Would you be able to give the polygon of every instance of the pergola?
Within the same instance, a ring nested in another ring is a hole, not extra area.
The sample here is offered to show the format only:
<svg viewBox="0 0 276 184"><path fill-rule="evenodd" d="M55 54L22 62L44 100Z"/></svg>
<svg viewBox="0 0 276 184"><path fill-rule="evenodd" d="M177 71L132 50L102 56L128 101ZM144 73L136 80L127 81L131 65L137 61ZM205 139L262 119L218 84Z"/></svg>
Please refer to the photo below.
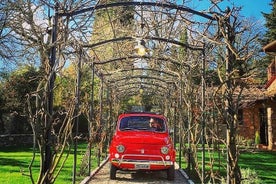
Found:
<svg viewBox="0 0 276 184"><path fill-rule="evenodd" d="M94 5L89 4L78 9L68 11L63 7L56 5L52 30L52 49L50 55L50 63L53 73L57 61L56 54L69 47L76 56L78 63L78 73L76 85L76 106L75 123L78 124L79 120L77 115L80 104L80 97L81 67L88 64L91 68L92 84L91 88L90 121L90 127L94 114L94 86L95 74L101 81L101 102L103 97L104 90L109 91L107 97L110 102L110 109L121 100L137 95L144 95L151 98L155 98L156 104L163 107L162 112L167 113L166 109L174 107L173 114L168 117L171 121L174 129L174 142L178 133L180 147L179 151L180 158L179 163L181 163L181 153L184 119L184 93L190 94L188 84L194 78L198 79L199 108L201 113L202 169L202 178L205 178L205 73L205 69L208 56L205 54L213 48L213 43L208 42L208 35L211 29L218 29L221 19L226 20L228 11L224 15L213 12L200 12L183 5L164 1L140 1L108 2L97 1ZM53 106L53 97L54 77L50 75L49 94L49 108L51 113ZM49 147L45 147L46 158L51 157ZM69 24L70 29L64 29L64 21ZM74 166L74 179L76 176L76 166ZM91 169L91 164L89 158L89 174ZM192 109L186 108L188 115ZM190 130L190 118L187 129ZM75 146L75 154L77 150L77 140ZM110 124L115 119L109 119ZM79 135L76 129L75 136ZM102 107L99 112L102 113ZM178 126L178 132L175 131Z"/></svg>

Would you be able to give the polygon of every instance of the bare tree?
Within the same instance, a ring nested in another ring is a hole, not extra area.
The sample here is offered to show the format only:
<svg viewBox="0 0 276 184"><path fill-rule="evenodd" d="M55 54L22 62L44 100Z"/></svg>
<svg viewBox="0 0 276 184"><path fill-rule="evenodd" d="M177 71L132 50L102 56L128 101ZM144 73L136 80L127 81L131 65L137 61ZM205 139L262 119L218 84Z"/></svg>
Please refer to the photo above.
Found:
<svg viewBox="0 0 276 184"><path fill-rule="evenodd" d="M74 118L79 115L78 111L76 107L75 99L68 100L68 105L65 110L53 112L53 104L54 96L53 96L55 77L60 71L67 60L73 61L74 58L78 60L77 56L71 57L70 53L78 51L77 47L72 47L67 43L75 41L72 36L70 30L68 30L69 19L57 16L58 13L65 10L70 11L95 3L95 1L64 1L56 4L52 4L48 1L35 1L29 0L27 1L8 1L6 8L10 15L8 20L6 26L10 31L10 35L14 38L12 42L18 46L11 51L17 54L15 57L23 59L20 61L27 62L31 60L39 66L41 72L40 81L36 91L29 95L27 100L28 106L29 117L33 131L34 137L34 148L33 159L29 167L29 173L32 183L54 183L62 168L68 156L71 145L72 139L77 139L77 137L72 137L72 128L74 124ZM36 145L38 146L40 157L40 171L38 176L35 180L32 170L33 164L36 157ZM80 27L71 29L81 29ZM83 19L77 19L81 22ZM65 151L68 151L65 155Z"/></svg>
<svg viewBox="0 0 276 184"><path fill-rule="evenodd" d="M250 33L249 25L241 24L237 13L239 8L235 7L226 11L220 9L217 1L213 3L209 13L214 16L204 16L211 20L205 23L196 20L191 21L191 12L186 12L166 1L159 4L149 4L141 5L128 0L123 8L117 8L120 4L113 3L110 7L105 6L109 1L92 1L87 0L71 1L63 1L53 5L47 1L29 1L9 1L11 16L8 26L18 45L18 56L38 61L41 69L41 80L36 92L30 95L29 111L33 129L35 142L38 144L41 156L41 167L37 183L53 183L60 171L56 164L61 162L61 156L66 148L70 148L69 140L73 138L71 133L73 125L73 119L77 116L75 100L70 101L61 125L60 132L53 131L53 124L58 121L53 112L53 95L55 76L68 60L78 60L77 53L82 52L86 46L88 60L92 60L93 64L97 63L96 73L106 82L101 84L114 90L118 101L119 97L135 96L142 97L137 93L142 86L147 96L153 96L152 101L161 106L164 93L168 95L173 86L177 87L175 94L180 101L179 120L180 143L185 135L182 130L186 129L189 133L190 139L194 141L194 159L193 166L200 172L196 154L197 145L200 139L198 135L206 129L200 125L201 118L205 117L205 107L199 105L204 100L200 97L204 92L200 90L200 82L203 87L205 80L200 80L203 74L200 67L202 59L202 48L205 42L208 46L207 58L216 64L217 73L221 83L214 95L215 102L219 101L218 110L227 127L227 163L228 183L240 183L241 179L240 170L238 166L238 152L235 139L237 126L236 117L242 92L248 79L252 77L250 64L253 53L256 35ZM145 56L138 56L133 53L133 46L138 42L152 51ZM189 112L189 124L188 129L184 126L185 110ZM94 14L95 9L88 8L99 4L102 9L96 17ZM102 127L101 108L98 114L100 127ZM187 40L181 40L184 31L188 33ZM117 11L105 11L114 6L120 13L113 13ZM33 108L31 102L34 97L35 104ZM129 6L131 11L127 11L125 6ZM49 16L50 12L55 12L54 16ZM136 24L131 21L136 16ZM182 51L179 46L187 46ZM143 62L147 64L143 66L137 66ZM205 181L204 173L200 180ZM193 48L201 48L195 52ZM182 52L186 55L177 55ZM32 182L35 182L31 173ZM126 81L130 85L125 85Z"/></svg>
<svg viewBox="0 0 276 184"><path fill-rule="evenodd" d="M219 11L215 14L217 21L217 33L212 36L205 37L212 43L215 43L212 55L217 58L211 58L217 61L217 70L221 85L214 94L216 97L221 96L217 98L219 103L219 111L226 125L226 131L227 163L227 183L240 183L242 178L238 163L239 153L236 140L238 124L238 112L243 96L243 89L248 87L249 84L252 84L252 80L256 74L256 69L254 65L254 60L253 56L257 53L259 49L257 41L258 35L258 27L256 23L252 23L252 21L243 21L240 17L239 13L241 8L237 7L228 8L224 11L218 8L218 4L214 4Z"/></svg>
<svg viewBox="0 0 276 184"><path fill-rule="evenodd" d="M1 1L0 6L0 45L1 49L0 54L1 62L1 67L5 66L3 65L7 65L11 64L8 62L12 62L14 58L13 49L14 45L11 41L11 40L15 41L11 33L12 30L8 27L9 21L8 23L10 16L11 18L11 13L9 10L10 8L7 1Z"/></svg>

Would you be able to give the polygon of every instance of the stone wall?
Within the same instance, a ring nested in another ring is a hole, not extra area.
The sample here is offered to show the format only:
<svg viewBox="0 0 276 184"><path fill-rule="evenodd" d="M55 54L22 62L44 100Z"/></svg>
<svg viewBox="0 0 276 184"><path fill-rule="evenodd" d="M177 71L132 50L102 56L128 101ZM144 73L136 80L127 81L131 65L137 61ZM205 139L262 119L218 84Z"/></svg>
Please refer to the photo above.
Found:
<svg viewBox="0 0 276 184"><path fill-rule="evenodd" d="M33 143L33 135L31 134L11 134L7 135L0 135L0 147L13 146L28 146L26 145L31 146Z"/></svg>

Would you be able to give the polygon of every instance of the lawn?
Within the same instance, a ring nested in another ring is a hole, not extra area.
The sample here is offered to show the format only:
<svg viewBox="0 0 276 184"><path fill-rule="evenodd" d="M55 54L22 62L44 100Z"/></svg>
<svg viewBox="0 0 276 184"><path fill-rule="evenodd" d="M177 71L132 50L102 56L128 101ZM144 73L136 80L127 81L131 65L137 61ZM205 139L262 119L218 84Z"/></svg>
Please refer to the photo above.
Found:
<svg viewBox="0 0 276 184"><path fill-rule="evenodd" d="M239 158L239 165L242 170L250 170L256 172L261 184L272 184L276 183L276 152L268 151L250 151L246 152L241 152ZM220 155L221 161L221 166L219 163L218 154L214 153L216 154L212 154L212 158L216 158L215 159L213 170L217 171L222 175L226 175L226 169L225 171L226 166L225 161L226 161L226 157L225 153ZM206 154L205 165L206 172L210 169L209 158L210 160L210 156L207 152ZM195 178L195 173L187 171L188 174L195 183L200 182L196 176ZM181 165L184 170L186 169L187 163L182 159ZM201 161L201 153L199 153L199 161ZM201 163L199 165L201 168ZM250 183L252 182L247 182ZM256 184L258 183L253 183Z"/></svg>
<svg viewBox="0 0 276 184"><path fill-rule="evenodd" d="M29 176L25 176L21 173L29 174L28 169L29 164L32 158L32 148L28 147L11 147L5 148L1 147L0 150L0 183L5 183L22 184L31 183ZM68 183L72 183L73 156L71 153L65 165L65 166L62 170L55 183L60 184ZM78 147L78 157L77 165L78 163L77 172L78 174L79 170L79 166L87 145L85 144L80 144ZM35 180L39 171L39 156L37 153L36 157L33 170L34 176ZM77 176L76 181L78 183L86 177L84 176ZM97 164L92 162L92 168L95 168Z"/></svg>
<svg viewBox="0 0 276 184"><path fill-rule="evenodd" d="M239 166L242 168L247 168L254 169L258 175L258 177L262 180L262 184L275 184L276 182L276 152L268 152L262 151L260 152L255 152L245 153L241 153L239 160Z"/></svg>
<svg viewBox="0 0 276 184"><path fill-rule="evenodd" d="M31 160L32 156L32 148L24 147L12 147L8 148L0 148L0 171L1 175L0 179L0 183L7 183L22 184L31 183L28 176L23 176L22 172L28 174L28 166ZM255 170L258 176L261 180L261 183L264 184L276 183L276 152L268 152L263 151L259 152L241 152L239 160L239 166L243 169L248 169ZM59 176L56 182L58 184L72 183L72 174L73 158L73 154L71 154L68 159L65 166ZM78 164L80 164L81 160L86 148L87 144L80 144L78 147ZM39 160L38 154L33 171L34 173L38 174L39 164ZM208 153L206 153L206 170L210 169L209 168L208 163L209 157ZM218 163L215 163L215 169L220 168L220 173L225 173L222 167L218 167ZM86 177L84 176L77 176L77 184ZM182 161L182 168L185 168L187 166L183 158ZM96 162L92 160L92 169L96 167ZM221 154L221 162L224 162L225 157ZM92 159L96 161L95 155L96 154L92 154ZM218 158L218 155L213 155L217 158ZM76 171L79 172L79 166ZM198 180L194 180L195 182Z"/></svg>

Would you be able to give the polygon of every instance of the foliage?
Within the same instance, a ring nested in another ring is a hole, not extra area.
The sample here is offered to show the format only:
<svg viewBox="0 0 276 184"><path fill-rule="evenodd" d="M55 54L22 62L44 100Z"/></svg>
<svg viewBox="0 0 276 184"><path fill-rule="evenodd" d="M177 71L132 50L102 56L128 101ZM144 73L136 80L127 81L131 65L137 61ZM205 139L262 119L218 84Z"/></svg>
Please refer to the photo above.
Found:
<svg viewBox="0 0 276 184"><path fill-rule="evenodd" d="M40 150L41 162L38 181L47 183L54 182L66 160L59 159L66 149L70 149L72 140L77 140L79 135L72 135L72 129L76 128L75 121L80 114L84 114L92 126L90 132L94 139L89 141L97 140L100 151L104 150L103 145L107 145L107 137L111 135L110 127L111 119L116 113L129 108L133 105L145 105L149 108L153 105L159 105L163 111L171 111L170 104L167 98L174 98L173 101L177 102L178 107L172 114L177 114L175 122L180 122L178 126L180 139L184 140L188 134L192 146L193 166L199 174L199 160L197 156L197 146L201 140L205 139L210 143L225 143L225 140L219 137L219 121L228 125L231 134L229 140L234 140L228 144L232 161L230 167L235 179L239 179L236 147L235 140L235 116L239 103L234 101L233 96L236 89L246 87L246 80L254 78L254 67L257 68L252 58L258 48L255 43L258 31L251 29L255 27L251 22L238 20L238 8L234 7L226 12L222 11L215 1L213 7L218 8L219 12L213 14L217 22L212 22L208 25L195 23L187 16L177 11L171 11L167 8L157 7L152 9L144 6L130 7L118 7L102 9L79 16L60 18L55 25L59 25L56 43L51 43L50 35L46 35L46 30L50 33L53 27L52 22L48 20L47 10L54 7L53 2L38 1L34 3L29 0L26 3L22 1L10 1L10 8L12 15L8 25L13 32L14 36L21 47L16 47L15 51L20 51L17 59L38 61L43 77L40 79L34 94L29 98L28 111L34 134ZM205 107L200 106L202 93L200 84L205 84L201 80L201 74L202 52L189 49L177 49L173 43L151 39L156 36L167 39L178 38L184 43L203 45L202 40L208 41L207 54L209 63L208 74L212 73L207 80L208 86L216 85L218 90L213 89L207 94L209 104L217 108L218 116L208 116L208 135L204 138L199 137L203 129L200 125L201 120L205 115ZM80 88L80 99L83 103L79 108L78 103L76 80L77 66L71 65L64 70L66 61L77 61L76 53L82 46L75 43L86 39L89 44L97 44L86 53L92 61L98 63L95 73L98 77L91 84L90 68L81 68L83 79ZM147 59L148 67L157 71L146 71L140 70L143 75L138 78L140 83L144 82L143 77L153 76L157 79L161 78L166 80L150 81L147 89L138 94L142 85L132 84L133 79L117 82L130 74L138 74L133 71L137 60ZM134 44L136 44L136 40L120 40L121 37L133 37L133 35L144 36L150 41L148 46L151 46L153 59L147 58L131 59ZM80 1L60 1L59 7L62 12L72 12L91 5L96 1L78 0ZM23 95L7 102L11 107L23 110ZM9 96L15 97L14 91L24 94L24 85L10 91ZM53 114L51 104L51 94L54 90L54 104L58 110ZM49 61L54 55L52 46L56 46L57 56L55 63ZM148 10L146 16L143 16L142 9L140 14L139 7ZM134 15L140 17L137 24L133 24ZM230 105L231 113L225 112L226 104ZM225 64L227 60L231 70L228 74ZM173 89L168 87L169 81L174 84ZM54 89L49 88L50 83L55 83ZM165 77L165 72L170 73L171 78ZM115 2L121 1L101 1L98 3ZM93 115L88 111L93 105ZM115 104L114 110L110 108L111 103ZM110 39L119 39L115 42L109 42ZM135 87L133 91L127 89L131 86ZM95 91L92 102L90 95ZM182 26L187 26L187 29L178 29ZM42 21L37 21L38 14ZM200 29L201 24L207 27ZM124 96L124 98L116 96L116 94ZM124 74L121 69L127 69ZM115 95L109 99L109 94ZM98 44L106 41L106 44ZM174 51L170 51L171 45ZM108 85L104 84L104 78ZM159 82L163 84L157 87ZM91 91L91 85L95 90ZM148 21L146 25L143 21ZM106 91L105 87L110 87ZM47 172L49 168L52 172ZM13 80L22 80L18 78ZM149 35L141 35L145 33Z"/></svg>
<svg viewBox="0 0 276 184"><path fill-rule="evenodd" d="M270 4L271 8L271 12L269 13L262 13L265 19L265 24L266 30L263 36L260 40L260 42L263 47L265 46L276 39L276 2L275 0L271 0ZM274 56L266 55L258 62L258 67L261 72L260 72L261 80L262 78L263 83L266 82L267 78L266 74L266 70L268 66L271 62Z"/></svg>
<svg viewBox="0 0 276 184"><path fill-rule="evenodd" d="M255 145L261 144L260 143L260 138L259 131L256 131L255 134Z"/></svg>
<svg viewBox="0 0 276 184"><path fill-rule="evenodd" d="M76 71L73 65L71 64L66 68L56 77L55 84L56 88L55 86L54 103L54 105L58 107L63 107L65 108L69 106L70 105L66 103L70 102L67 100L71 98L74 98L75 85L75 81Z"/></svg>
<svg viewBox="0 0 276 184"><path fill-rule="evenodd" d="M247 169L241 169L242 178L242 182L240 183L245 184L259 184L263 183L259 178L257 173L255 169L245 168Z"/></svg>
<svg viewBox="0 0 276 184"><path fill-rule="evenodd" d="M276 163L272 160L276 159L276 153L274 152L265 151L261 151L259 152L242 152L239 159L239 163L241 168L246 169L248 169L247 168L251 170L256 171L258 177L262 182L263 183L275 183L276 181L276 176L273 174L271 174L276 172ZM243 179L247 179L244 177L243 175Z"/></svg>
<svg viewBox="0 0 276 184"><path fill-rule="evenodd" d="M5 133L26 133L30 132L30 128L28 125L26 113L26 100L28 95L31 96L36 90L40 76L40 72L34 67L30 66L22 66L13 72L3 81L1 91L2 95L1 98L2 102L0 106L1 118L4 123L2 129L5 129Z"/></svg>
<svg viewBox="0 0 276 184"><path fill-rule="evenodd" d="M11 64L14 60L15 59L13 51L15 49L15 45L11 42L14 41L15 41L15 39L12 34L12 30L8 27L10 17L12 16L12 11L11 13L10 8L8 5L7 1L1 1L0 4L0 48L0 62L1 70L8 70L11 65Z"/></svg>
<svg viewBox="0 0 276 184"><path fill-rule="evenodd" d="M28 66L24 66L16 70L12 73L11 73L9 78L3 83L3 91L4 89L3 95L5 107L2 107L5 112L12 111L10 110L17 111L21 113L23 113L24 112L26 97L27 94L30 94L35 91L38 84L39 78L39 71L36 70L36 68Z"/></svg>
<svg viewBox="0 0 276 184"><path fill-rule="evenodd" d="M243 138L245 137L238 135L236 136L237 144L238 145L240 149L248 149L255 148L252 146L256 145L254 143L254 139Z"/></svg>
<svg viewBox="0 0 276 184"><path fill-rule="evenodd" d="M266 21L265 24L265 28L266 26L267 30L262 40L263 46L264 46L269 43L275 40L276 40L276 2L275 0L271 0L271 4L270 2L271 8L271 12L269 13L262 13Z"/></svg>

